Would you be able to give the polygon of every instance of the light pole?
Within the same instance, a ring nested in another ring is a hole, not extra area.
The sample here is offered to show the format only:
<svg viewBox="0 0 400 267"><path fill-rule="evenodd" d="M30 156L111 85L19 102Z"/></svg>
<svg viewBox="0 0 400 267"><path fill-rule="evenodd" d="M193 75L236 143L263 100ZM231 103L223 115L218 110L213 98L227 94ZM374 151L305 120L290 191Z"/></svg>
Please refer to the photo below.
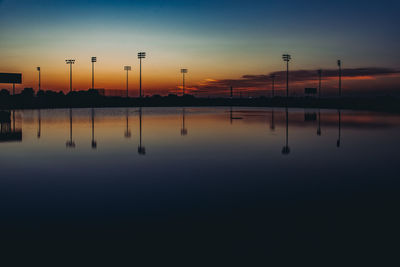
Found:
<svg viewBox="0 0 400 267"><path fill-rule="evenodd" d="M41 68L39 67L37 67L38 75L39 78L38 83L38 91L42 90L41 89Z"/></svg>
<svg viewBox="0 0 400 267"><path fill-rule="evenodd" d="M72 112L72 108L70 108L69 111L70 127L70 138L66 143L66 147L69 148L75 148L75 142L73 140L73 127L72 122L73 124Z"/></svg>
<svg viewBox="0 0 400 267"><path fill-rule="evenodd" d="M270 75L270 76L272 80L272 97L276 96L275 95L275 80L276 76L277 75L274 74Z"/></svg>
<svg viewBox="0 0 400 267"><path fill-rule="evenodd" d="M287 84L286 89L286 97L289 97L289 62L291 59L291 55L287 54L284 54L282 57L282 59L286 62L287 66L287 77L286 86Z"/></svg>
<svg viewBox="0 0 400 267"><path fill-rule="evenodd" d="M183 76L183 81L182 94L183 92L182 96L186 95L185 94L185 74L189 72L188 71L187 69L181 69L181 72Z"/></svg>
<svg viewBox="0 0 400 267"><path fill-rule="evenodd" d="M139 52L138 54L138 58L140 61L140 91L139 95L141 99L142 97L142 58L143 60L146 56L146 52Z"/></svg>
<svg viewBox="0 0 400 267"><path fill-rule="evenodd" d="M342 89L342 80L341 82L342 76L342 64L341 60L338 60L337 63L339 70L339 97L341 96L342 92L341 93Z"/></svg>
<svg viewBox="0 0 400 267"><path fill-rule="evenodd" d="M64 61L67 62L65 63L70 65L70 93L72 93L72 66L75 62L75 59L68 59Z"/></svg>
<svg viewBox="0 0 400 267"><path fill-rule="evenodd" d="M320 69L319 68L318 72L319 86L319 90L318 88L319 94L319 98L321 98L321 93L322 85L321 87L322 81L322 70Z"/></svg>
<svg viewBox="0 0 400 267"><path fill-rule="evenodd" d="M126 95L127 99L129 96L128 91L129 93L128 78L128 72L131 71L131 66L124 66L124 70L126 71Z"/></svg>
<svg viewBox="0 0 400 267"><path fill-rule="evenodd" d="M94 86L94 63L97 62L97 57L91 57L92 67L92 89L96 88Z"/></svg>

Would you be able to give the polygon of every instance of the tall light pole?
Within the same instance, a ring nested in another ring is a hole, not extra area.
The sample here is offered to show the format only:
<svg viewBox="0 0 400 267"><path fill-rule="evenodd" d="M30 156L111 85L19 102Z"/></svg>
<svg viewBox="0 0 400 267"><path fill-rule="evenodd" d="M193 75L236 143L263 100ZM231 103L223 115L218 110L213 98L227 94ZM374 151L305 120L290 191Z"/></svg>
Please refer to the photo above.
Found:
<svg viewBox="0 0 400 267"><path fill-rule="evenodd" d="M342 64L341 60L338 60L337 63L339 70L339 96L341 96L342 92L341 93L342 89L342 80L341 82L342 76Z"/></svg>
<svg viewBox="0 0 400 267"><path fill-rule="evenodd" d="M38 75L39 78L38 83L38 91L42 90L41 89L41 68L39 67L37 67Z"/></svg>
<svg viewBox="0 0 400 267"><path fill-rule="evenodd" d="M127 99L129 96L128 91L129 93L128 78L128 74L130 70L131 72L131 66L124 66L124 70L126 71L126 95Z"/></svg>
<svg viewBox="0 0 400 267"><path fill-rule="evenodd" d="M319 90L319 98L321 98L321 93L322 85L321 87L322 83L322 71L320 68L318 71L319 87L318 92Z"/></svg>
<svg viewBox="0 0 400 267"><path fill-rule="evenodd" d="M72 66L75 62L75 59L68 59L64 61L67 62L65 63L70 65L70 93L72 93Z"/></svg>
<svg viewBox="0 0 400 267"><path fill-rule="evenodd" d="M188 71L187 69L181 69L181 72L183 76L183 83L182 92L182 96L186 95L185 94L185 74L189 72Z"/></svg>
<svg viewBox="0 0 400 267"><path fill-rule="evenodd" d="M146 52L139 52L138 54L138 58L140 61L140 90L139 95L141 99L142 97L142 58L143 60L146 56Z"/></svg>
<svg viewBox="0 0 400 267"><path fill-rule="evenodd" d="M286 97L289 97L289 62L291 59L291 55L287 54L284 54L282 57L282 59L286 62L287 66L287 77L286 86L287 84L286 89Z"/></svg>
<svg viewBox="0 0 400 267"><path fill-rule="evenodd" d="M94 85L94 63L98 62L97 61L97 57L91 57L92 67L92 88L90 89L94 89L95 88Z"/></svg>
<svg viewBox="0 0 400 267"><path fill-rule="evenodd" d="M275 95L275 80L276 76L277 75L274 74L270 75L270 76L272 80L272 97L276 96Z"/></svg>

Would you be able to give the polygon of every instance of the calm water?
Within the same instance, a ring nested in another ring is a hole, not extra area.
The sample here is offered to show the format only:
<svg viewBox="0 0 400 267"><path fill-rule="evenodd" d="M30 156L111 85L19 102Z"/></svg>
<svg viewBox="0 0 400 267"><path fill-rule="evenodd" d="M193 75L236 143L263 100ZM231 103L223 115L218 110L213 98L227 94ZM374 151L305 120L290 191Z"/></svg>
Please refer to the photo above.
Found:
<svg viewBox="0 0 400 267"><path fill-rule="evenodd" d="M351 254L357 249L383 247L396 239L399 222L397 215L400 202L399 163L398 156L399 150L400 116L367 112L324 110L249 108L159 108L44 110L15 111L11 116L11 122L2 122L2 138L0 144L0 205L2 240L19 248L55 244L95 247L101 244L118 244L126 248L137 244L143 250L177 248L182 253L197 251L220 254L239 252L254 259L269 252L306 250L310 253L324 253Z"/></svg>

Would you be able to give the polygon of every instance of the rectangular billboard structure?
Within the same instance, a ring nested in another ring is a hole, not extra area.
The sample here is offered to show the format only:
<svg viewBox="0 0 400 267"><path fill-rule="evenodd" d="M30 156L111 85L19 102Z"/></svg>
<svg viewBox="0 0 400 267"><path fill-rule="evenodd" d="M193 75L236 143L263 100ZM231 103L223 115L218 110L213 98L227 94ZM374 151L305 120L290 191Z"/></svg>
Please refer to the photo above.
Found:
<svg viewBox="0 0 400 267"><path fill-rule="evenodd" d="M21 84L22 82L22 74L16 73L0 73L0 83L17 84Z"/></svg>

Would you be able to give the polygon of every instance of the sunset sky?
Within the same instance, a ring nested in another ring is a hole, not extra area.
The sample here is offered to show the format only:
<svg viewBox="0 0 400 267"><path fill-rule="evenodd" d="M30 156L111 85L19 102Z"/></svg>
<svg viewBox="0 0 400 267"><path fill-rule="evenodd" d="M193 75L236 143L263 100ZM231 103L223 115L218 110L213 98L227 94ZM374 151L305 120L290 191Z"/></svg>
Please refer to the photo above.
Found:
<svg viewBox="0 0 400 267"><path fill-rule="evenodd" d="M36 65L42 68L42 88L67 91L69 87L69 69L65 62L67 58L77 59L73 68L74 90L85 90L91 87L91 56L97 56L96 71L96 88L115 89L125 89L124 65L131 65L133 69L130 73L130 90L137 90L139 78L137 52L146 51L148 56L143 63L143 86L146 94L166 94L176 92L181 83L180 68L188 68L187 84L192 93L213 95L223 94L230 85L256 95L265 94L270 87L269 73L278 72L278 89L283 89L283 72L285 65L281 58L282 53L291 53L292 84L294 89L316 86L314 71L322 67L325 74L324 86L329 93L336 87L336 60L341 58L345 72L344 90L384 93L394 93L400 90L400 54L398 49L400 41L399 1L313 1L302 1L214 0L196 1L190 0L102 1L8 0L0 0L0 72L23 72L23 84L18 88L29 87L37 88L37 78ZM12 88L6 84L1 84L0 88Z"/></svg>

